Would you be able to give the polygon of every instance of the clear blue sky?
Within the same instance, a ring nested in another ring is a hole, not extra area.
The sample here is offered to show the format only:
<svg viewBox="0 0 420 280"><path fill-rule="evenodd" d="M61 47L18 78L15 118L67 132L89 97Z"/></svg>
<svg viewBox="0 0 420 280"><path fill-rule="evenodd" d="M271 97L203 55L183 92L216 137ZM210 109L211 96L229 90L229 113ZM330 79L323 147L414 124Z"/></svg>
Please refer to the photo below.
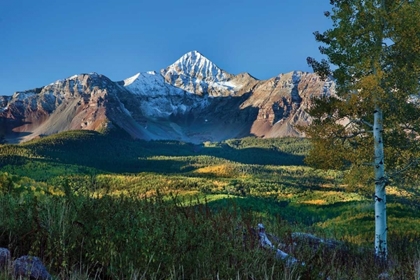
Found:
<svg viewBox="0 0 420 280"><path fill-rule="evenodd" d="M150 0L146 1L138 0L0 0L0 95L10 95L14 92L42 86L79 73L97 72L106 76L115 81L125 79L139 72L161 69L167 67L188 51L197 50L227 72L234 74L247 72L260 79L265 79L294 70L312 71L306 64L306 56L320 57L317 44L312 34L315 30L324 31L330 27L330 21L324 17L323 12L330 9L329 0Z"/></svg>

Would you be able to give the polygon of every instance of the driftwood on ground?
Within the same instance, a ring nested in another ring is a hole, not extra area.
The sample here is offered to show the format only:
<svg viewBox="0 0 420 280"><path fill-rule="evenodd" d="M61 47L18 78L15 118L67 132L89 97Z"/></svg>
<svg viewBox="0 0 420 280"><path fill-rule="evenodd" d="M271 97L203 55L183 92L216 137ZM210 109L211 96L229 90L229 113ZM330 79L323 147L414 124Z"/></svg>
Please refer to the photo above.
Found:
<svg viewBox="0 0 420 280"><path fill-rule="evenodd" d="M258 233L260 244L262 247L272 249L276 254L276 258L282 260L286 261L286 266L291 266L299 263L304 266L304 263L300 263L297 259L283 251L275 247L267 236L264 225L260 223L259 225L258 223Z"/></svg>
<svg viewBox="0 0 420 280"><path fill-rule="evenodd" d="M343 249L343 243L335 240L327 239L320 238L312 234L299 232L295 232L291 234L291 244L287 245L286 244L282 244L280 238L266 232L264 225L260 223L257 227L257 230L253 230L258 237L260 246L271 250L274 252L277 259L285 261L287 266L298 265L305 266L305 262L297 259L292 256L293 253L298 246L308 246L315 251L320 249L324 250L325 249L330 250ZM278 245L273 245L273 242Z"/></svg>

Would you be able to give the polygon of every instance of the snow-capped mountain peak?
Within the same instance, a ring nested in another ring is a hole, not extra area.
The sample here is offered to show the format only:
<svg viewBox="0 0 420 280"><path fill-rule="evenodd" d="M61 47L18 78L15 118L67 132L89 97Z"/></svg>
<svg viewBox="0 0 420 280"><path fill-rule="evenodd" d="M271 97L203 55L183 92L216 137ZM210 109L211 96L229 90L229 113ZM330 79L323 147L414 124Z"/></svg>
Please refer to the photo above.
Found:
<svg viewBox="0 0 420 280"><path fill-rule="evenodd" d="M187 53L167 68L164 71L163 75L170 74L175 75L173 74L183 75L196 78L201 80L222 81L227 79L229 75L208 59L203 55L197 51L192 51Z"/></svg>
<svg viewBox="0 0 420 280"><path fill-rule="evenodd" d="M197 51L192 51L187 53L171 65L165 69L161 70L161 73L167 83L171 84L188 92L203 95L207 94L211 96L228 95L233 94L235 86L228 81L232 78L232 75L224 71L208 59L203 55Z"/></svg>

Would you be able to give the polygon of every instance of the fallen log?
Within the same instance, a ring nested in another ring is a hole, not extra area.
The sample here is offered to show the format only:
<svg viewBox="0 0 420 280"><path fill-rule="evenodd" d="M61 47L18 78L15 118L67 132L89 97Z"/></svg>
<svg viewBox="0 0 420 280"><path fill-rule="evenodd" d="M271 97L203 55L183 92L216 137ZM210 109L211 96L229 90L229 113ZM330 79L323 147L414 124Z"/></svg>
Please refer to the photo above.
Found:
<svg viewBox="0 0 420 280"><path fill-rule="evenodd" d="M291 234L292 239L295 245L300 242L303 243L307 244L314 249L318 249L321 246L327 247L329 249L336 249L344 245L343 243L335 240L327 239L320 238L312 234L299 232L295 232Z"/></svg>
<svg viewBox="0 0 420 280"><path fill-rule="evenodd" d="M263 248L267 248L272 250L276 252L276 258L285 261L287 266L290 266L298 264L305 266L305 263L301 262L292 256L281 250L275 247L269 239L265 231L265 228L263 224L259 223L258 226L258 233L260 244Z"/></svg>

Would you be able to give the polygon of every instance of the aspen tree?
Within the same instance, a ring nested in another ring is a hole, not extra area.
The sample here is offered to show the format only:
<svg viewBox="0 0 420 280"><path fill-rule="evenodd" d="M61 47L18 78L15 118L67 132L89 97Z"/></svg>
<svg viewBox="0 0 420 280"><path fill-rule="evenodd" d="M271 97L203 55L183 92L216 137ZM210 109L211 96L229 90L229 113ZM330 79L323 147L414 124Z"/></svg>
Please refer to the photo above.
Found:
<svg viewBox="0 0 420 280"><path fill-rule="evenodd" d="M332 22L332 28L324 32L314 32L315 39L322 44L319 51L328 58L320 61L310 58L306 60L322 78L333 77L337 85L337 95L324 97L314 101L314 105L309 112L314 119L313 124L305 131L312 141L313 147L306 159L307 164L320 168L348 169L348 176L360 186L371 182L375 187L374 199L375 205L375 254L381 260L386 260L388 253L387 245L386 186L398 175L410 176L416 173L420 154L419 136L420 130L420 104L418 100L420 89L420 0L331 0L332 10L324 13Z"/></svg>

